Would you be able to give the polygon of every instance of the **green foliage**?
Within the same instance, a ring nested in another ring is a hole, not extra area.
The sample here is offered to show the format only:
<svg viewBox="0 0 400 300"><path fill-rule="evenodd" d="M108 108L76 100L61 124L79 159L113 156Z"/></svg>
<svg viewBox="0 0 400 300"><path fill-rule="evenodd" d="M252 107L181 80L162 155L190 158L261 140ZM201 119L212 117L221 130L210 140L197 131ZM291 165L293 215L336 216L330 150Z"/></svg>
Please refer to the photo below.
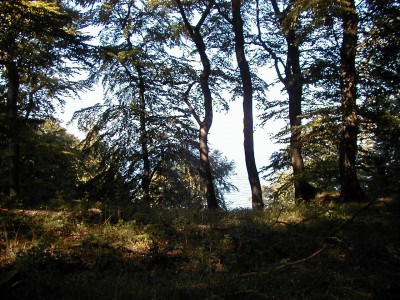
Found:
<svg viewBox="0 0 400 300"><path fill-rule="evenodd" d="M398 72L399 54L398 39L391 38L392 33L398 28L398 5L393 1L367 1L357 6L357 13L359 17L359 49L357 53L358 93L358 119L360 123L357 161L358 175L363 187L377 194L396 192L398 184L397 168L398 130ZM319 188L332 191L338 189L338 175L337 158L339 154L338 142L340 135L340 124L339 65L341 37L341 18L344 12L349 11L348 1L296 1L290 3L281 18L284 18L283 31L291 28L300 20L297 27L302 63L302 72L304 87L302 110L303 121L301 142L306 171L304 177ZM260 0L258 14L260 18L260 37L265 41L264 50L268 48L267 55L262 55L265 61L276 67L283 73L285 67L279 67L286 54L285 49L281 50L285 42L276 37L273 8ZM290 142L287 136L290 132L285 128L274 138L283 145L281 152L274 153L271 159L271 165L264 169L270 172L266 175L275 185L270 189L280 193L290 193L290 177L286 176L289 172L290 163L287 144ZM261 116L265 122L275 117L284 118L288 107L284 101L269 101L265 103L266 112Z"/></svg>
<svg viewBox="0 0 400 300"><path fill-rule="evenodd" d="M77 140L73 135L69 134L53 120L47 120L35 125L27 126L21 136L21 171L20 175L22 183L22 188L20 197L21 203L7 203L8 206L23 205L27 207L42 205L51 205L51 201L56 202L56 199L71 199L76 196L79 179L78 170L79 153ZM2 176L1 185L3 189L3 193L6 193L7 179L7 162L8 156L5 148L0 156L2 165L0 169Z"/></svg>
<svg viewBox="0 0 400 300"><path fill-rule="evenodd" d="M77 148L78 144L78 140L73 136L69 134L55 122L51 120L47 120L36 128L31 129L31 131L25 133L24 142L21 149L21 154L22 170L21 177L23 178L22 193L21 197L26 206L49 205L51 199L61 198L64 199L73 199L76 193L76 188L78 184L78 166L79 152Z"/></svg>
<svg viewBox="0 0 400 300"><path fill-rule="evenodd" d="M399 131L400 125L398 116L399 112L399 96L398 85L400 62L400 55L398 39L393 38L392 34L400 29L400 23L398 17L399 7L396 1L367 1L363 7L362 14L365 19L362 29L364 43L360 50L360 97L363 101L360 111L362 118L363 137L365 140L361 154L363 174L368 187L371 191L387 193L398 191L399 184L398 179L399 170L397 162L399 155Z"/></svg>
<svg viewBox="0 0 400 300"><path fill-rule="evenodd" d="M88 62L90 58L84 58L88 53L88 49L84 42L88 40L79 30L78 20L80 17L78 12L72 9L61 1L33 1L17 0L15 1L3 1L0 5L1 20L0 41L0 64L6 65L12 62L16 62L20 79L19 106L21 117L26 119L30 117L43 118L54 113L57 101L62 104L66 96L76 95L77 91L85 88L71 78L79 73L76 63L84 60ZM6 81L4 69L0 72L2 79ZM74 61L75 65L70 64Z"/></svg>
<svg viewBox="0 0 400 300"><path fill-rule="evenodd" d="M2 67L0 73L0 84L5 105L1 104L6 112L6 136L8 148L7 156L1 155L2 161L8 161L7 169L9 174L7 186L10 194L13 198L17 198L21 195L22 179L20 150L23 139L27 137L30 125L41 122L45 118L51 118L54 113L57 102L63 104L63 97L74 95L85 87L70 78L80 73L77 64L85 60L84 56L88 53L88 47L85 43L88 39L79 30L77 22L80 17L79 13L62 1L34 1L17 0L13 1L1 1L0 6L0 63Z"/></svg>

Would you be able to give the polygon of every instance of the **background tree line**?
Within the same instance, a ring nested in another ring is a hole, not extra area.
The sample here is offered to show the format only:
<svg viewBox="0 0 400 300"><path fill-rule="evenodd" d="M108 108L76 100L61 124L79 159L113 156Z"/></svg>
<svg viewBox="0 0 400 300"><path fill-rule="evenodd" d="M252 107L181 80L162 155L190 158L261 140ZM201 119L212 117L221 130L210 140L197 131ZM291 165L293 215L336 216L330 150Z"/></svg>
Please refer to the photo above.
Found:
<svg viewBox="0 0 400 300"><path fill-rule="evenodd" d="M127 203L148 207L155 205L216 208L225 206L223 195L234 188L228 181L235 165L217 151L209 151L208 140L215 109L229 109L229 98L243 102L243 134L245 158L254 209L260 209L271 199L294 199L298 201L311 201L318 191L338 191L342 201L365 201L368 194L399 192L399 78L400 54L396 32L400 29L399 6L395 0L334 1L320 0L195 1L119 0L43 1L11 0L0 2L1 120L1 186L4 199L19 200L28 205L46 204L57 199L81 199ZM269 166L257 167L254 158L253 105L263 108L262 120L285 119L288 124L273 138L283 146L281 150L273 155ZM74 117L87 137L80 142L58 125L54 117L56 109L69 97L74 97L97 83L105 90L101 103L76 112ZM267 91L272 85L281 85L283 97L276 98ZM261 170L271 184L263 190L259 178ZM265 77L265 70L276 73L273 81ZM89 36L95 30L99 32L97 36Z"/></svg>

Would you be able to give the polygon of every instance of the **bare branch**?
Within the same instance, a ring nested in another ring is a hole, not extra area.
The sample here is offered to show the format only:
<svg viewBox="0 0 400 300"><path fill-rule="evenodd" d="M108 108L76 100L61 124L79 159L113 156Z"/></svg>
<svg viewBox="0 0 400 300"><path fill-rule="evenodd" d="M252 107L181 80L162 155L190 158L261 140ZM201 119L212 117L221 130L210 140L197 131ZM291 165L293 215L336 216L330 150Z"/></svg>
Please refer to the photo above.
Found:
<svg viewBox="0 0 400 300"><path fill-rule="evenodd" d="M190 112L195 119L197 123L201 126L202 123L200 118L191 104L188 98L188 96L190 92L191 89L195 83L196 82L192 82L188 87L183 96L183 99L186 104L188 107Z"/></svg>

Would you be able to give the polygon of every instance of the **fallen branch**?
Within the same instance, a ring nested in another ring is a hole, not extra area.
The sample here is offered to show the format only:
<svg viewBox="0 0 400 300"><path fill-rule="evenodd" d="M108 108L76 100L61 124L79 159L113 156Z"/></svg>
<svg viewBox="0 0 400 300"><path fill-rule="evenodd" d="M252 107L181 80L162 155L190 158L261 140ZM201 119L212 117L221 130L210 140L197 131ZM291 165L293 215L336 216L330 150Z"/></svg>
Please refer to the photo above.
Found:
<svg viewBox="0 0 400 300"><path fill-rule="evenodd" d="M282 208L281 208L278 214L273 223L268 226L267 229L270 228L271 228L277 224L282 222L280 221L279 220L279 219L284 209Z"/></svg>
<svg viewBox="0 0 400 300"><path fill-rule="evenodd" d="M334 242L346 243L340 239L334 236L338 232L345 226L352 222L360 213L366 210L372 206L381 203L387 203L381 200L377 201L372 199L368 204L364 206L357 211L348 219L347 219L334 229L324 241L323 245L317 250L310 255L304 258L299 259L295 261L290 262L288 261L275 267L268 271L262 272L253 272L245 273L241 274L241 277L247 277L264 275L268 275L272 273L287 267L299 264L305 262L314 258L321 254L328 246Z"/></svg>

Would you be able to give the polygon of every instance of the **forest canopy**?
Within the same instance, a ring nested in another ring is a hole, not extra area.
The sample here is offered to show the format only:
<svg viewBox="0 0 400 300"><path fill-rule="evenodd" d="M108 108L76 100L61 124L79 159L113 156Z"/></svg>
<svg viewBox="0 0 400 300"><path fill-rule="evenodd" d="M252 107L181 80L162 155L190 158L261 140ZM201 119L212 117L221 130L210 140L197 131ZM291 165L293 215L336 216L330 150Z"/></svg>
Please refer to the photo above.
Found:
<svg viewBox="0 0 400 300"><path fill-rule="evenodd" d="M111 0L49 1L12 0L0 2L0 141L1 205L43 206L56 203L101 202L116 206L128 205L132 209L155 207L205 208L226 208L224 195L236 189L229 181L236 164L216 149L209 149L208 138L217 109L229 109L231 98L243 103L243 129L244 147L236 150L244 152L253 210L260 210L271 203L293 200L297 203L315 201L317 194L328 194L343 202L366 201L370 198L399 192L400 164L400 42L396 35L400 30L400 5L394 0L331 1L323 0L265 0L249 1L201 0L197 1L175 0ZM78 99L80 93L91 89L100 84L104 92L98 104L75 112L74 118L86 136L80 141L61 127L55 113L67 100ZM281 148L271 156L269 166L256 166L254 155L254 122L264 123L283 119L287 125L271 138ZM271 94L272 87L281 89L281 96ZM262 114L256 117L252 109L257 105ZM261 186L260 177L267 179L268 186Z"/></svg>

